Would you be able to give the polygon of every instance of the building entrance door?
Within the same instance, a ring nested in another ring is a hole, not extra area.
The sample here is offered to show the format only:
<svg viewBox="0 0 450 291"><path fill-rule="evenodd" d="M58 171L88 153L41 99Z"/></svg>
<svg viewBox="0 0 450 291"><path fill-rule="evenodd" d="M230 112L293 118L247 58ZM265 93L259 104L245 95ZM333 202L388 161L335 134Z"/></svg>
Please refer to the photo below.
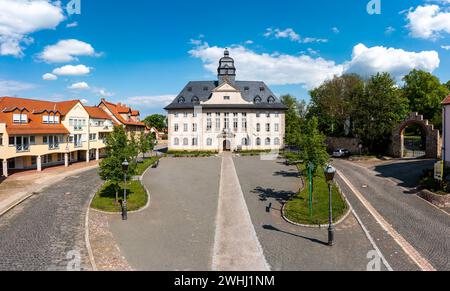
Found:
<svg viewBox="0 0 450 291"><path fill-rule="evenodd" d="M223 151L227 152L231 151L231 142L228 140L224 140L223 145Z"/></svg>

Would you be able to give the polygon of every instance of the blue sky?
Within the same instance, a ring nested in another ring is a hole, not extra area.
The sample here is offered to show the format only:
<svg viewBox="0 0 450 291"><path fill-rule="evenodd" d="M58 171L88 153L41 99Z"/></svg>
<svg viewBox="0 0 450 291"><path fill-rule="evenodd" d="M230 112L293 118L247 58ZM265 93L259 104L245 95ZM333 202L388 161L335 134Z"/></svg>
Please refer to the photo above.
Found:
<svg viewBox="0 0 450 291"><path fill-rule="evenodd" d="M190 1L155 1L133 0L123 1L81 0L81 15L68 15L65 7L70 0L55 1L39 0L0 0L0 95L53 100L79 99L93 106L103 97L116 102L123 102L141 110L144 115L164 112L162 108L191 80L209 80L215 78L214 70L224 47L229 47L236 60L238 79L256 79L266 81L277 95L290 93L301 99L308 99L308 90L334 75L351 71L367 76L377 71L389 71L400 81L401 77L413 67L434 72L442 81L450 80L450 0L405 1L401 0L381 0L381 15L369 15L366 8L369 0L272 1L268 0ZM20 23L11 22L8 13L14 18L24 20Z"/></svg>

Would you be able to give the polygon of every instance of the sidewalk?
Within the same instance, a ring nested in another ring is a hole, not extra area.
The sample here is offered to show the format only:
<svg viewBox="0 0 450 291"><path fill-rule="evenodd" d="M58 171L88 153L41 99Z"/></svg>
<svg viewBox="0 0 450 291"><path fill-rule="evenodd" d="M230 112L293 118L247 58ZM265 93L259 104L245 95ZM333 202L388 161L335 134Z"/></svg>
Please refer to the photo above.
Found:
<svg viewBox="0 0 450 291"><path fill-rule="evenodd" d="M36 193L49 186L64 179L64 178L78 174L98 167L99 163L98 161L93 161L88 164L82 162L74 164L67 168L63 166L49 168L45 169L41 172L33 171L20 172L12 175L4 181L0 183L0 216Z"/></svg>

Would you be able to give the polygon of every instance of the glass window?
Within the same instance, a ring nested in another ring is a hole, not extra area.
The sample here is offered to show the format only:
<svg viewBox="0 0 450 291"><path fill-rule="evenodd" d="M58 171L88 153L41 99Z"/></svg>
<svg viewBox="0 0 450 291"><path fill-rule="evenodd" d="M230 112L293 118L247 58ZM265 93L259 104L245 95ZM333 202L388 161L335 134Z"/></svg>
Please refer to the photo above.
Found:
<svg viewBox="0 0 450 291"><path fill-rule="evenodd" d="M192 130L193 132L197 132L197 125L195 122L192 126Z"/></svg>
<svg viewBox="0 0 450 291"><path fill-rule="evenodd" d="M174 141L174 145L177 146L179 145L179 138L175 138Z"/></svg>
<svg viewBox="0 0 450 291"><path fill-rule="evenodd" d="M213 139L209 138L207 140L207 146L212 146L212 140Z"/></svg>
<svg viewBox="0 0 450 291"><path fill-rule="evenodd" d="M177 132L179 131L179 125L178 124L174 124L174 131Z"/></svg>
<svg viewBox="0 0 450 291"><path fill-rule="evenodd" d="M267 138L265 142L266 147L267 146L270 146L271 144L271 139L269 138Z"/></svg>
<svg viewBox="0 0 450 291"><path fill-rule="evenodd" d="M270 132L271 131L271 127L270 123L267 123L266 126L266 132Z"/></svg>
<svg viewBox="0 0 450 291"><path fill-rule="evenodd" d="M279 124L277 124L279 123L275 124L275 132L279 132Z"/></svg>
<svg viewBox="0 0 450 291"><path fill-rule="evenodd" d="M260 132L261 130L261 126L258 122L257 127L257 132Z"/></svg>
<svg viewBox="0 0 450 291"><path fill-rule="evenodd" d="M197 146L198 144L198 139L197 138L193 138L192 141L192 146Z"/></svg>
<svg viewBox="0 0 450 291"><path fill-rule="evenodd" d="M183 140L183 144L184 146L188 146L189 143L187 138L184 138Z"/></svg>
<svg viewBox="0 0 450 291"><path fill-rule="evenodd" d="M186 122L184 125L184 132L188 132L188 125Z"/></svg>
<svg viewBox="0 0 450 291"><path fill-rule="evenodd" d="M280 144L280 139L279 138L275 138L274 143L275 145L279 146Z"/></svg>
<svg viewBox="0 0 450 291"><path fill-rule="evenodd" d="M259 138L258 137L256 141L257 145L257 146L261 146L261 139Z"/></svg>
<svg viewBox="0 0 450 291"><path fill-rule="evenodd" d="M212 120L213 119L209 118L207 120L207 131L211 131L212 129Z"/></svg>

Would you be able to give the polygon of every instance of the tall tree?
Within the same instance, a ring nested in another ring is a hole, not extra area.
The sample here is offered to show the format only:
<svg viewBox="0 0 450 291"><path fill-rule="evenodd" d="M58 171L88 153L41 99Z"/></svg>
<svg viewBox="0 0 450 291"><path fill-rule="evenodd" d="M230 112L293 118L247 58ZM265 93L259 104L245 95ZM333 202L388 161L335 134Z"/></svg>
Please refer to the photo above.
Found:
<svg viewBox="0 0 450 291"><path fill-rule="evenodd" d="M319 123L319 127L322 132L329 136L344 136L351 135L351 114L353 110L352 104L352 100L363 94L364 82L358 75L348 74L340 77L336 77L326 82L314 90L310 91L311 103L309 113L310 116L317 116Z"/></svg>
<svg viewBox="0 0 450 291"><path fill-rule="evenodd" d="M111 134L108 135L106 139L107 151L107 156L100 164L100 169L99 174L102 179L111 183L115 190L116 194L116 204L118 201L118 193L120 189L119 185L124 179L125 172L122 169L122 164L126 159L130 164L129 171L129 175L133 174L136 168L136 164L133 158L132 151L130 148L130 143L124 128L120 126L116 126Z"/></svg>
<svg viewBox="0 0 450 291"><path fill-rule="evenodd" d="M403 78L405 83L402 89L404 96L409 100L410 110L413 112L417 112L433 123L436 127L441 128L442 126L442 112L441 101L448 95L449 90L446 85L442 84L438 78L430 73L420 70L413 70Z"/></svg>
<svg viewBox="0 0 450 291"><path fill-rule="evenodd" d="M365 87L364 94L358 95L353 101L355 110L353 112L355 131L364 144L372 152L381 152L385 151L390 140L393 128L407 116L408 112L408 101L401 93L392 77L387 73L380 73L370 78Z"/></svg>
<svg viewBox="0 0 450 291"><path fill-rule="evenodd" d="M301 125L302 116L300 115L299 104L296 98L290 95L285 95L281 97L281 101L288 109L285 114L286 122L286 128L285 133L286 131L285 137L287 145L296 145L299 138L300 127ZM306 110L303 106L302 111ZM304 103L301 105L304 106Z"/></svg>
<svg viewBox="0 0 450 291"><path fill-rule="evenodd" d="M449 81L447 81L446 85L445 83L446 88L450 91L450 79Z"/></svg>
<svg viewBox="0 0 450 291"><path fill-rule="evenodd" d="M166 129L167 129L167 117L163 115L159 114L153 114L155 115L148 116L144 121L147 126L151 128L153 127L162 132L163 131Z"/></svg>
<svg viewBox="0 0 450 291"><path fill-rule="evenodd" d="M297 146L299 150L299 159L304 161L307 166L310 162L314 167L315 172L329 161L329 156L327 152L327 148L325 142L325 137L320 131L318 127L318 120L316 116L307 120L302 127L302 131L298 134L302 137L297 140Z"/></svg>
<svg viewBox="0 0 450 291"><path fill-rule="evenodd" d="M145 158L145 154L149 151L153 150L154 148L154 140L153 134L149 133L151 134L141 134L139 138L139 144L138 142L139 148L139 152L143 154L143 158Z"/></svg>

